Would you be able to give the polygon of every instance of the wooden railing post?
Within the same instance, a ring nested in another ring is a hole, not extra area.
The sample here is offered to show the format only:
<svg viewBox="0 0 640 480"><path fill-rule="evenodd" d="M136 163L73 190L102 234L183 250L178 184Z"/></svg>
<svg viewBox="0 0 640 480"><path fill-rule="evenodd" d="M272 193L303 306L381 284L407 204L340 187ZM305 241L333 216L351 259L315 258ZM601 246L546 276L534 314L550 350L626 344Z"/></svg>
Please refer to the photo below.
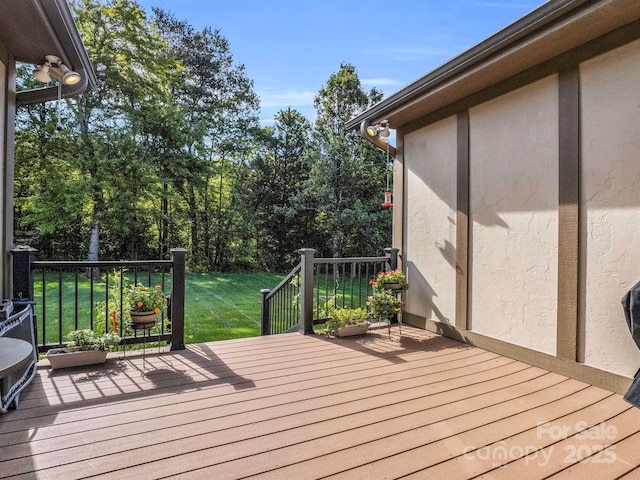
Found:
<svg viewBox="0 0 640 480"><path fill-rule="evenodd" d="M300 333L305 334L313 334L313 296L314 274L314 257L316 250L309 248L304 248L299 250L301 257L301 299L300 322Z"/></svg>
<svg viewBox="0 0 640 480"><path fill-rule="evenodd" d="M184 321L185 299L185 265L186 249L180 248L175 248L171 250L173 265L173 270L171 294L171 310L170 314L171 324L171 342L170 351L185 349L184 340Z"/></svg>
<svg viewBox="0 0 640 480"><path fill-rule="evenodd" d="M262 295L261 321L261 335L271 335L270 322L270 311L269 304L267 300L267 295L272 291L269 289L261 289L260 291Z"/></svg>
<svg viewBox="0 0 640 480"><path fill-rule="evenodd" d="M387 270L396 270L398 267L398 256L399 248L393 247L388 247L383 250L385 255L388 259L386 265Z"/></svg>
<svg viewBox="0 0 640 480"><path fill-rule="evenodd" d="M31 265L35 260L37 249L27 246L17 246L11 250L13 263L13 274L12 279L13 285L12 292L12 299L19 301L32 302L34 299L34 288L33 275Z"/></svg>

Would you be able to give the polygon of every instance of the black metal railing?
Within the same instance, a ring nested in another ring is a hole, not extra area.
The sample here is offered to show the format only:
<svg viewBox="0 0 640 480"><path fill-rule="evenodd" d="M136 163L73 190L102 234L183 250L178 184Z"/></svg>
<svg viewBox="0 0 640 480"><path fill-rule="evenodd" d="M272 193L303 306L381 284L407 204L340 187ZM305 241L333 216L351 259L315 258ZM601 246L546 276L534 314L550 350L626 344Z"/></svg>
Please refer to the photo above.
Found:
<svg viewBox="0 0 640 480"><path fill-rule="evenodd" d="M385 269L385 265L389 259L385 257L355 257L351 258L314 258L313 297L313 318L314 324L325 323L329 310L334 307L343 307L356 308L366 306L367 297L372 294L372 287L370 282L380 271Z"/></svg>
<svg viewBox="0 0 640 480"><path fill-rule="evenodd" d="M386 248L384 256L376 257L326 258L315 258L315 249L300 249L301 261L274 290L262 289L262 335L276 334L298 330L302 333L312 333L314 325L325 323L330 308L347 306L351 308L364 307L368 296L372 294L372 287L370 282L380 271L397 268L398 248Z"/></svg>
<svg viewBox="0 0 640 480"><path fill-rule="evenodd" d="M300 321L300 280L301 264L298 264L273 290L265 289L261 290L262 298L262 311L261 334L266 335L284 333L297 329Z"/></svg>
<svg viewBox="0 0 640 480"><path fill-rule="evenodd" d="M130 344L146 342L166 341L171 344L171 350L184 349L184 319L185 249L173 249L171 260L125 261L35 261L35 249L21 247L12 251L14 258L14 304L32 304L36 321L38 350L43 351L64 345L67 334L71 331L85 328L100 332L117 332L122 338L122 343ZM129 327L128 310L123 301L123 287L139 283L154 289L158 285L167 295L167 308L162 314L156 327L146 336Z"/></svg>

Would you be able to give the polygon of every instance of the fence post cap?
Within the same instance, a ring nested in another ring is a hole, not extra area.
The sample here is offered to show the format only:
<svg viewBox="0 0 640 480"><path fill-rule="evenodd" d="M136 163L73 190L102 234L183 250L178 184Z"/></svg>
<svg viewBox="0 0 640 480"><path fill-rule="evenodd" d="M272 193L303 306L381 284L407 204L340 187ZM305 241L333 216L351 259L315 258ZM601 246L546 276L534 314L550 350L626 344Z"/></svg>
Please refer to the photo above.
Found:
<svg viewBox="0 0 640 480"><path fill-rule="evenodd" d="M28 245L16 245L18 246L13 246L15 247L11 249L11 252L24 251L37 252L38 250Z"/></svg>

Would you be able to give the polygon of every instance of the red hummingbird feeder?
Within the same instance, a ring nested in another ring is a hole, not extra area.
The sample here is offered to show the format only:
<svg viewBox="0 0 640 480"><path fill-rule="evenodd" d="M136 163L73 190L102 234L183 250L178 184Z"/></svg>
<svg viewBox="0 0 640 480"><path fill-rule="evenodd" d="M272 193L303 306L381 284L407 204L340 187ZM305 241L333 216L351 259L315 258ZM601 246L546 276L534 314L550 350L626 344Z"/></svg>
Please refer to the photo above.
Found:
<svg viewBox="0 0 640 480"><path fill-rule="evenodd" d="M384 192L384 201L381 205L384 207L391 207L393 206L392 199L392 193L388 191Z"/></svg>

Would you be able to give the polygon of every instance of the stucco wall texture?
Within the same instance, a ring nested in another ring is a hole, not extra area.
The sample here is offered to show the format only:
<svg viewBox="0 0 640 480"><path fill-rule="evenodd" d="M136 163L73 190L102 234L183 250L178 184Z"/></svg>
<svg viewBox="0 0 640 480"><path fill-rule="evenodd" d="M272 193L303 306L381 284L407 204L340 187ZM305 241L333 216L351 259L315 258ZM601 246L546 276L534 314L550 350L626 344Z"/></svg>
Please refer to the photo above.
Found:
<svg viewBox="0 0 640 480"><path fill-rule="evenodd" d="M629 335L621 308L620 299L640 278L640 42L636 41L581 64L580 70L581 90L581 116L582 170L581 180L582 222L582 245L586 245L581 260L583 303L581 310L581 336L580 360L589 365L631 377L640 365L640 353Z"/></svg>
<svg viewBox="0 0 640 480"><path fill-rule="evenodd" d="M457 126L456 117L451 117L405 136L405 160L407 164L405 184L408 195L406 205L407 225L411 226L406 235L406 245L404 261L411 290L405 297L405 310L420 317L455 325L456 259L456 187Z"/></svg>
<svg viewBox="0 0 640 480"><path fill-rule="evenodd" d="M557 299L558 187L558 90L557 77L553 76L504 95L470 110L470 160L471 270L471 330L518 345L553 354L556 348Z"/></svg>
<svg viewBox="0 0 640 480"><path fill-rule="evenodd" d="M469 109L470 133L469 329L474 332L553 355L556 351L558 260L559 159L558 154L559 101L558 76L553 75ZM636 41L580 64L581 167L580 274L578 336L578 361L603 370L631 377L640 365L640 352L628 333L620 301L625 292L640 279L640 80L640 41ZM404 259L412 289L407 293L405 310L414 317L455 325L456 253L457 124L455 116L404 135L405 209Z"/></svg>

